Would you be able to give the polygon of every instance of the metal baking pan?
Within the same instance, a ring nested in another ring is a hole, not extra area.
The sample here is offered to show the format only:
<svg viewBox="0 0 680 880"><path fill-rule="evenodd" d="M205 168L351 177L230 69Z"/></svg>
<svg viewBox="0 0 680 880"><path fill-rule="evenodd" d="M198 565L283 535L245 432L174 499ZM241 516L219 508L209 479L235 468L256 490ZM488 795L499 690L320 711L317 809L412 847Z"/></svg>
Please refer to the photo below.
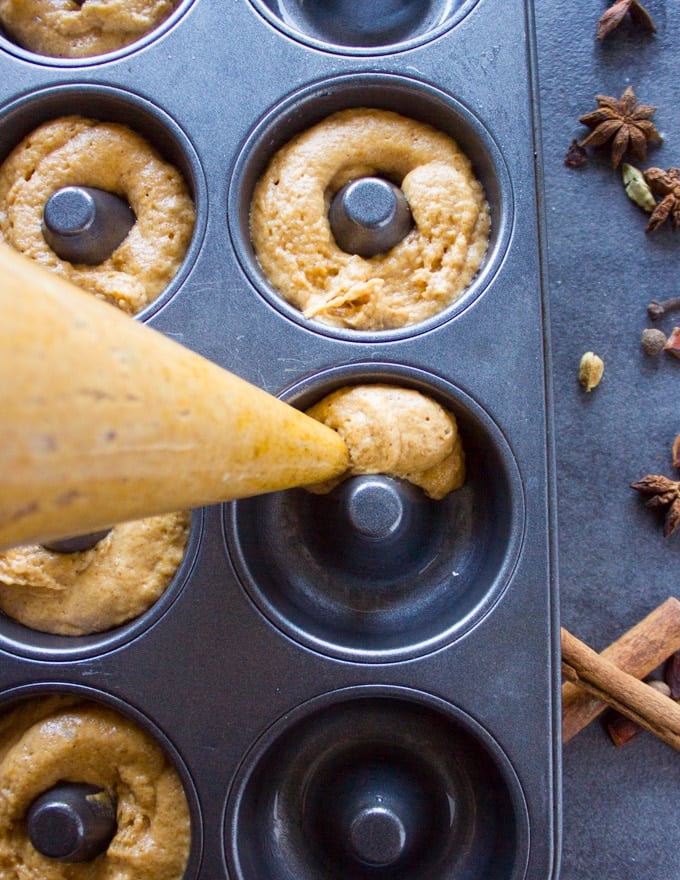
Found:
<svg viewBox="0 0 680 880"><path fill-rule="evenodd" d="M425 391L456 413L468 455L467 485L439 504L377 484L408 523L398 536L367 545L353 527L347 494L320 499L296 489L195 512L187 557L167 595L139 621L95 637L52 637L0 620L0 700L64 689L81 691L127 712L158 736L180 769L192 810L193 846L184 880L325 880L387 876L434 880L543 880L556 877L559 858L559 684L551 426L542 272L532 7L521 0L488 0L376 0L370 4L289 0L183 3L154 34L108 55L74 61L36 56L0 35L0 159L39 122L71 112L126 123L141 132L182 170L196 203L196 229L184 264L166 292L136 317L295 406L306 407L344 383L388 382ZM254 183L277 145L335 110L361 106L386 107L451 133L470 157L490 203L493 231L485 263L466 293L446 310L414 328L365 333L313 324L280 299L259 270L248 235L248 206Z"/></svg>

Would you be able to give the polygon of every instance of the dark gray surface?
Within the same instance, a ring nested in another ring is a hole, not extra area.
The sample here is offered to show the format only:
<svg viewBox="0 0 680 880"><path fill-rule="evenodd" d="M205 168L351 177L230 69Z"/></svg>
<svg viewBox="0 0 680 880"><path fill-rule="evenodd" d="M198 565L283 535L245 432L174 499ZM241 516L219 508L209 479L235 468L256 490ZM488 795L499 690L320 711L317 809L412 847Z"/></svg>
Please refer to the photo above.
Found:
<svg viewBox="0 0 680 880"><path fill-rule="evenodd" d="M640 102L658 106L654 120L666 140L650 150L645 167L680 165L680 117L678 113L677 66L680 25L676 4L650 0L646 5L658 28L657 36L645 36L625 23L601 45L594 38L596 21L607 5L603 2L570 4L539 0L536 9L542 131L556 436L561 613L564 626L600 651L670 595L679 596L680 534L664 540L658 517L646 509L628 483L651 471L672 476L669 445L680 430L680 362L665 354L650 359L640 351L639 338L647 322L646 302L676 294L680 234L667 227L645 236L646 215L628 200L605 155L591 151L590 163L581 170L566 169L562 160L571 139L588 133L577 118L595 107L595 94L619 95L632 84ZM607 879L676 880L680 875L680 755L646 732L621 749L614 748L598 720L565 746L563 757L563 846L561 880ZM603 384L586 396L575 381L580 356L585 350L598 351L606 363ZM667 333L674 323L671 317L660 325Z"/></svg>

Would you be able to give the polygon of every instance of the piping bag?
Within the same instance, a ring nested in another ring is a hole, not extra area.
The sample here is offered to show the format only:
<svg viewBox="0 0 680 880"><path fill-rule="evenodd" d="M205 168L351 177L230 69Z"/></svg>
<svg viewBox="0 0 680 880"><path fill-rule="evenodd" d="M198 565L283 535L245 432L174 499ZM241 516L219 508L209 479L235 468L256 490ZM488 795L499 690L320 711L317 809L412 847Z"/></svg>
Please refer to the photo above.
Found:
<svg viewBox="0 0 680 880"><path fill-rule="evenodd" d="M105 529L118 522L207 505L331 479L347 469L348 449L337 433L308 416L68 282L4 245L0 247L0 550L19 543L48 541Z"/></svg>

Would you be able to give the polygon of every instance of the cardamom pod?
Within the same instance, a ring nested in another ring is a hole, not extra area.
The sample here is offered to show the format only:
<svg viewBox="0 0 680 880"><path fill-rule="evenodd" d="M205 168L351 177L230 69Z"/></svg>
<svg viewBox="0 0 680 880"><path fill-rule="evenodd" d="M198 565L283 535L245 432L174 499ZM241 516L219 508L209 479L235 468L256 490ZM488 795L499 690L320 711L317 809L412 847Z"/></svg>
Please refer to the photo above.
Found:
<svg viewBox="0 0 680 880"><path fill-rule="evenodd" d="M655 208L657 203L647 182L643 174L640 170L629 164L624 163L622 166L622 178L625 191L628 197L639 207L647 212L652 212Z"/></svg>
<svg viewBox="0 0 680 880"><path fill-rule="evenodd" d="M578 378L580 383L587 393L589 392L599 384L602 378L604 370L604 362L599 356L592 352L585 352L580 359Z"/></svg>

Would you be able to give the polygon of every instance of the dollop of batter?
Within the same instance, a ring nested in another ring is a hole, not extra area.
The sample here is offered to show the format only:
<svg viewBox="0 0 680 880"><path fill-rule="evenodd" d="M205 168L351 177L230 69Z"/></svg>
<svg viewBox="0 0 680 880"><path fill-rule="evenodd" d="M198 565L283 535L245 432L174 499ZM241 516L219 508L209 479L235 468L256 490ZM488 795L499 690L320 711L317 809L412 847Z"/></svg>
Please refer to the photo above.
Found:
<svg viewBox="0 0 680 880"><path fill-rule="evenodd" d="M429 126L392 112L367 107L337 112L296 137L277 152L257 184L251 204L250 231L257 258L273 286L306 317L326 324L363 330L384 330L420 322L442 310L459 297L479 270L487 248L490 220L485 194L467 158L451 137ZM382 176L402 187L414 218L414 229L390 251L366 259L342 251L335 242L327 215L331 199L348 181L367 176Z"/></svg>
<svg viewBox="0 0 680 880"><path fill-rule="evenodd" d="M161 157L145 139L125 126L76 116L57 118L41 125L21 141L0 166L0 240L80 287L112 303L128 314L134 314L147 305L166 288L184 259L194 227L195 210L185 182L177 169ZM60 259L47 243L42 232L42 216L45 204L52 194L65 186L91 186L111 192L125 199L135 213L136 221L125 239L107 260L95 266L76 264Z"/></svg>
<svg viewBox="0 0 680 880"><path fill-rule="evenodd" d="M190 816L181 779L157 742L131 720L105 705L68 696L56 695L22 702L0 716L0 876L12 880L182 880L190 848ZM25 816L34 799L61 781L89 783L103 789L116 803L117 831L106 851L89 862L67 863L49 859L34 849L27 834Z"/></svg>
<svg viewBox="0 0 680 880"><path fill-rule="evenodd" d="M63 635L75 636L108 630L142 614L161 596L173 578L184 556L190 529L190 513L181 512L116 525L93 549L71 553L52 552L39 545L28 545L12 548L0 553L0 610L34 630Z"/></svg>
<svg viewBox="0 0 680 880"><path fill-rule="evenodd" d="M9 37L25 49L45 56L70 58L87 57L114 51L139 39L166 19L180 0L85 0L81 3L76 0L0 0L0 22Z"/></svg>
<svg viewBox="0 0 680 880"><path fill-rule="evenodd" d="M307 410L307 414L337 431L348 447L350 458L350 468L338 479L306 488L321 493L330 491L343 480L354 475L381 473L406 480L419 487L431 498L439 500L463 485L465 478L465 455L455 416L431 398L415 390L395 386L375 384L344 387L332 393Z"/></svg>

